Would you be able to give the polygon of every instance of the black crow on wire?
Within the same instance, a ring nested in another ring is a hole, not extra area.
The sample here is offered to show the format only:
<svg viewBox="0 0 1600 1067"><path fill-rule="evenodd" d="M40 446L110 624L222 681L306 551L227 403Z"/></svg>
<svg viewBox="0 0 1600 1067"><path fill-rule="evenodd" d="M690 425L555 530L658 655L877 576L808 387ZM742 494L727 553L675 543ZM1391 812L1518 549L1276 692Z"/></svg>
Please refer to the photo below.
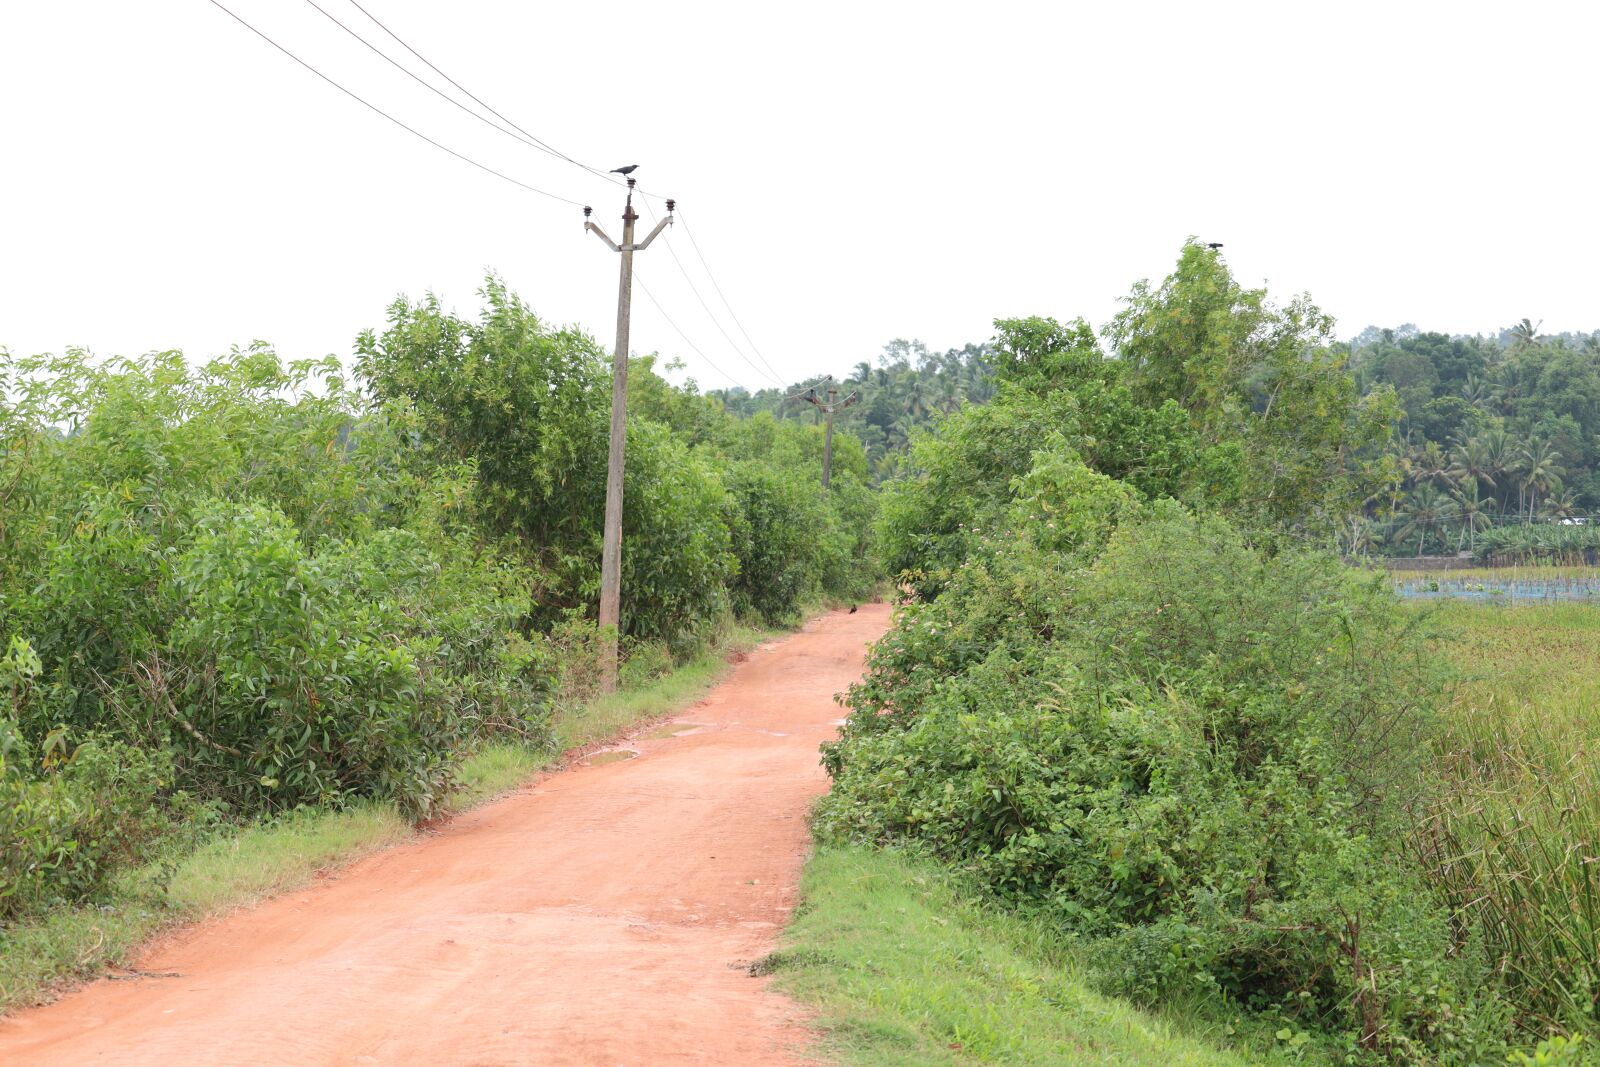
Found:
<svg viewBox="0 0 1600 1067"><path fill-rule="evenodd" d="M630 174L637 169L638 164L634 164L614 169L610 173L626 176Z"/></svg>

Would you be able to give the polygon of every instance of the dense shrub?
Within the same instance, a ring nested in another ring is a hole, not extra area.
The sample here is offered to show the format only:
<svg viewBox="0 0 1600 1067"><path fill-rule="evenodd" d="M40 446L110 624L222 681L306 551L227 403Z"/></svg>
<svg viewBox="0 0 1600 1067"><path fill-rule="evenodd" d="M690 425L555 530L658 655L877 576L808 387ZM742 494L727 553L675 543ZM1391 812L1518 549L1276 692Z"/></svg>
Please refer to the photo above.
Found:
<svg viewBox="0 0 1600 1067"><path fill-rule="evenodd" d="M436 813L467 750L497 732L541 748L553 744L552 708L592 697L602 656L595 624L611 366L591 336L542 324L515 295L491 278L479 321L448 315L434 298L392 305L388 330L359 339L361 382L348 383L337 361L285 363L260 343L197 367L175 351L106 362L79 352L16 360L0 349L0 640L16 646L3 693L5 896L29 908L96 894L108 870L135 861L197 802L226 817L245 818L361 797L387 798L418 820ZM796 592L848 594L871 585L871 505L859 443L837 438L839 494L820 497L820 429L772 422L747 432L715 402L664 381L647 358L636 361L625 476L622 626L625 682L640 685L695 654L728 617L740 562L733 539L745 517L728 490L733 475L791 487L803 517L788 544L800 581L761 585L753 567L742 591L788 597L770 617L792 614Z"/></svg>
<svg viewBox="0 0 1600 1067"><path fill-rule="evenodd" d="M624 479L622 631L631 637L667 643L681 659L700 647L704 631L728 610L728 584L737 566L725 517L726 492L716 469L703 456L690 450L664 427L641 421L631 423ZM593 583L588 601L598 598L598 569ZM600 544L596 538L591 558L598 561Z"/></svg>
<svg viewBox="0 0 1600 1067"><path fill-rule="evenodd" d="M729 521L739 569L730 589L735 609L741 613L753 612L772 623L793 615L803 599L819 587L825 543L830 533L830 517L815 483L800 481L763 463L743 462L731 469L728 480L731 502Z"/></svg>
<svg viewBox="0 0 1600 1067"><path fill-rule="evenodd" d="M95 897L118 867L146 859L152 846L182 821L194 821L201 812L181 794L175 794L172 760L164 750L146 751L96 734L73 740L65 729L55 729L37 740L26 737L16 723L15 713L35 700L40 661L26 643L14 638L0 662L0 922L58 905Z"/></svg>
<svg viewBox="0 0 1600 1067"><path fill-rule="evenodd" d="M1078 493L1064 499L1059 527L1086 533L1052 544L1051 535L983 540L936 599L904 608L894 631L875 649L842 739L825 752L836 786L819 810L819 830L838 837L910 842L971 869L1010 902L1048 909L1068 929L1104 943L1107 976L1120 988L1150 996L1197 983L1242 1004L1347 1032L1365 1048L1477 1049L1483 1019L1462 1020L1480 977L1475 952L1409 866L1395 862L1407 810L1423 788L1421 701L1430 683L1410 621L1376 582L1314 552L1257 549L1220 520L1200 520L1164 504L1109 532L1129 506L1126 494L1080 470Z"/></svg>

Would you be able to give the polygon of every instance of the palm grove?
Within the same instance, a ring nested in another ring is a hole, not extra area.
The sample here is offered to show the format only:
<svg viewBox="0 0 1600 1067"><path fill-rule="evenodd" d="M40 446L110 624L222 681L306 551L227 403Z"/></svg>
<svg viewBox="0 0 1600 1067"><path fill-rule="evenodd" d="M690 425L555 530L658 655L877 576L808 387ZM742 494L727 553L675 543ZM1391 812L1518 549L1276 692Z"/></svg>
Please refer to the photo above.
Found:
<svg viewBox="0 0 1600 1067"><path fill-rule="evenodd" d="M1351 548L1415 554L1466 551L1489 557L1556 560L1591 555L1598 542L1585 521L1600 500L1600 333L1541 336L1533 323L1526 319L1494 336L1454 337L1402 327L1397 330L1368 329L1351 344L1350 367L1362 388L1393 387L1403 411L1393 450L1398 478L1351 529Z"/></svg>

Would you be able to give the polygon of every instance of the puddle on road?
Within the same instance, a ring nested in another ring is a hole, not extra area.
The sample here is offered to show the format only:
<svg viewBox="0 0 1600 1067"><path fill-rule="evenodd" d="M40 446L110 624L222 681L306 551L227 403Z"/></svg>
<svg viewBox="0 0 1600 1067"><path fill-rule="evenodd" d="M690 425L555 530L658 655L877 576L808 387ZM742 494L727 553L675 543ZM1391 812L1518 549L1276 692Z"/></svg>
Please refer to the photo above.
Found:
<svg viewBox="0 0 1600 1067"><path fill-rule="evenodd" d="M646 734L645 737L651 739L664 739L704 728L704 724L685 722L674 722L665 724Z"/></svg>
<svg viewBox="0 0 1600 1067"><path fill-rule="evenodd" d="M631 750L614 750L593 755L587 762L592 766L596 766L619 762L632 759L638 757L638 752Z"/></svg>

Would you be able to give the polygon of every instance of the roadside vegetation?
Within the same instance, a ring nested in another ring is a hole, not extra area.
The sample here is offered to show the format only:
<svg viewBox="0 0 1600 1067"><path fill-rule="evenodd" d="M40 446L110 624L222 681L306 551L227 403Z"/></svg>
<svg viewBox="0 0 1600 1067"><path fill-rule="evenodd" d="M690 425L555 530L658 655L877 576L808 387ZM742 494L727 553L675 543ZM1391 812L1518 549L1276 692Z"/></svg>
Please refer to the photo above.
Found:
<svg viewBox="0 0 1600 1067"><path fill-rule="evenodd" d="M392 305L386 329L362 335L354 379L332 361L286 363L260 344L197 367L177 352L101 361L82 354L0 359L0 934L10 949L28 923L124 897L124 882L260 820L383 807L414 823L446 813L464 786L480 793L494 776L481 753L514 775L653 706L628 696L593 705L600 638L590 613L597 591L610 362L591 337L549 327L492 277L476 321L446 313L433 298ZM671 387L644 357L632 369L622 619L624 685L638 691L685 663L700 680L715 670L703 657L745 628L785 624L818 597L861 598L875 585L872 496L862 447L846 434L835 437L833 493L820 494L821 430L764 416L740 420L692 390Z"/></svg>
<svg viewBox="0 0 1600 1067"><path fill-rule="evenodd" d="M665 710L717 676L724 653L824 599L859 600L890 574L902 603L822 758L835 786L818 807L804 914L764 968L820 1009L830 1051L855 1062L1597 1064L1600 999L1600 784L1593 766L1600 624L1588 606L1403 605L1389 576L1348 565L1352 554L1462 548L1558 582L1592 556L1595 526L1562 523L1551 509L1587 489L1554 436L1494 461L1480 435L1566 433L1557 379L1587 350L1524 331L1493 348L1424 335L1335 343L1332 320L1303 295L1283 304L1237 284L1217 250L1191 241L1163 282L1139 282L1107 328L1035 318L999 320L993 342L938 355L904 342L850 376L862 396L835 439L832 492L819 493L822 429L775 393L705 395L667 383L649 356L632 363L622 624L624 693L598 699L597 581L610 370L593 338L547 325L492 277L480 318L460 319L431 298L395 301L382 328L361 335L353 377L332 361L287 363L259 344L199 367L172 353L101 362L83 355L0 359L0 986L9 1003L33 1000L58 977L91 973L161 926L279 890L526 778L554 758ZM1402 356L1485 366L1499 384L1459 400L1401 378ZM1519 527L1467 518L1465 499L1484 499L1483 515L1520 515ZM1419 441L1468 432L1450 455ZM1458 500L1419 511L1446 479Z"/></svg>
<svg viewBox="0 0 1600 1067"><path fill-rule="evenodd" d="M144 862L112 870L100 892L85 902L57 906L8 923L0 940L0 1012L45 1001L74 981L130 964L142 944L166 927L219 915L304 886L332 870L413 837L417 829L393 801L364 799L337 806L305 807L272 816L220 826L200 837L171 837L159 843ZM559 764L565 755L611 739L641 723L676 711L708 690L728 670L731 656L752 649L773 631L734 625L708 645L694 660L654 678L635 673L615 695L570 694L553 725L557 741L553 751L534 749L517 738L487 741L462 760L445 815L461 812L496 798Z"/></svg>
<svg viewBox="0 0 1600 1067"><path fill-rule="evenodd" d="M874 650L840 739L823 751L835 784L815 820L824 845L899 848L953 867L994 901L1074 945L1094 986L1145 1005L1188 1004L1199 1019L1247 1019L1241 1030L1270 1032L1284 1055L1323 1062L1483 1064L1523 1055L1573 1063L1587 1051L1594 1006L1584 914L1592 837L1580 811L1596 809L1586 769L1541 786L1542 832L1512 832L1573 735L1522 739L1514 720L1466 716L1448 704L1449 662L1426 617L1400 605L1384 576L1349 568L1327 545L1394 475L1388 439L1399 412L1392 390L1358 391L1325 317L1304 297L1282 306L1236 284L1215 252L1192 244L1163 284L1140 283L1106 332L1041 319L998 322L996 398L952 415L915 442L901 476L886 485L879 542L908 595L892 631Z"/></svg>
<svg viewBox="0 0 1600 1067"><path fill-rule="evenodd" d="M779 988L818 1007L822 1048L845 1064L916 1065L970 1061L1023 1065L1126 1065L1136 1067L1236 1067L1251 1061L1184 1032L1179 1026L1098 992L1071 948L1048 924L1025 919L986 903L943 867L899 853L855 848L829 848L814 858L806 870L803 907L786 935L784 947L754 965L757 973L775 973Z"/></svg>

